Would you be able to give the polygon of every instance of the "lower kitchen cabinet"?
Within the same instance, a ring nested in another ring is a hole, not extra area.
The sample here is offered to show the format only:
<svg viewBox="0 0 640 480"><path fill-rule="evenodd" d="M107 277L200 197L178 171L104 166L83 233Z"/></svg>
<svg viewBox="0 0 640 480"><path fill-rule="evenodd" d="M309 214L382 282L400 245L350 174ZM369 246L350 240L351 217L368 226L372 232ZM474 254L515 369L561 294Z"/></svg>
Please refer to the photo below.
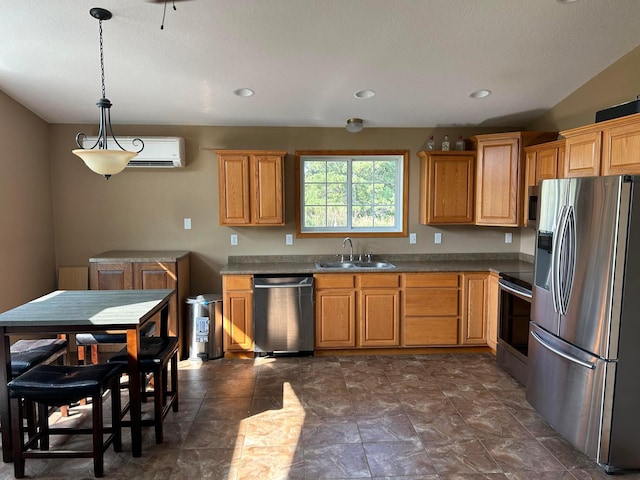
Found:
<svg viewBox="0 0 640 480"><path fill-rule="evenodd" d="M461 339L460 343L463 345L485 345L487 336L487 327L489 319L488 299L489 291L489 275L486 273L466 273L462 275L463 297L463 306L461 332Z"/></svg>
<svg viewBox="0 0 640 480"><path fill-rule="evenodd" d="M487 336L486 341L488 346L495 352L497 348L498 324L498 311L499 287L498 283L499 277L497 273L490 273L488 276L488 282L487 309L488 322L487 325Z"/></svg>
<svg viewBox="0 0 640 480"><path fill-rule="evenodd" d="M460 276L456 273L417 273L404 275L404 285L402 331L402 345L409 347L445 345L457 345L459 340L460 308Z"/></svg>
<svg viewBox="0 0 640 480"><path fill-rule="evenodd" d="M90 257L90 289L97 290L159 289L174 289L177 293L169 300L169 334L180 338L181 352L186 352L186 341L185 337L186 300L190 292L189 252L181 251L108 251Z"/></svg>
<svg viewBox="0 0 640 480"><path fill-rule="evenodd" d="M253 327L253 275L225 275L223 278L223 314L224 348L224 352L254 352Z"/></svg>
<svg viewBox="0 0 640 480"><path fill-rule="evenodd" d="M359 308L358 315L358 347L392 347L400 345L400 274L362 274L357 276Z"/></svg>
<svg viewBox="0 0 640 480"><path fill-rule="evenodd" d="M356 329L355 325L356 313L356 303L355 280L354 275L333 274L318 274L314 276L316 305L315 310L315 347L319 349L344 348L354 348L356 344Z"/></svg>

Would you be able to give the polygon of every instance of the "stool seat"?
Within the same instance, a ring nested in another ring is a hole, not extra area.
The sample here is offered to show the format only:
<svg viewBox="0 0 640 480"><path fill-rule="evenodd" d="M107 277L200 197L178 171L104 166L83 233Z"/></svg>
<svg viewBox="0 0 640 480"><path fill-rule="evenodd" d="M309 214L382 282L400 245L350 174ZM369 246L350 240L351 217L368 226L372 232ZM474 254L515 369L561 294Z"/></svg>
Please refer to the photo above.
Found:
<svg viewBox="0 0 640 480"><path fill-rule="evenodd" d="M92 363L99 363L98 358L98 349L99 345L112 344L127 344L127 336L125 332L112 333L104 332L92 332L90 333L79 333L75 335L75 340L77 348L78 360L80 364L86 363L87 352L86 349L91 348L91 359ZM142 337L151 336L155 334L157 327L155 321L148 321L140 328L140 333Z"/></svg>
<svg viewBox="0 0 640 480"><path fill-rule="evenodd" d="M141 340L141 346L138 358L141 371L148 371L166 364L178 346L178 341L177 337L170 337L166 338L156 337L143 337ZM108 363L128 364L128 357L126 347L109 358Z"/></svg>
<svg viewBox="0 0 640 480"><path fill-rule="evenodd" d="M66 405L80 400L87 397L91 397L107 389L109 384L117 377L121 375L123 367L119 364L99 364L84 366L62 365L38 365L8 383L9 394L13 398L25 398L37 402L42 402L52 405Z"/></svg>
<svg viewBox="0 0 640 480"><path fill-rule="evenodd" d="M11 357L11 374L13 379L35 366L42 363L49 363L66 352L68 343L66 339L40 339L36 340L20 340L16 342L10 347Z"/></svg>

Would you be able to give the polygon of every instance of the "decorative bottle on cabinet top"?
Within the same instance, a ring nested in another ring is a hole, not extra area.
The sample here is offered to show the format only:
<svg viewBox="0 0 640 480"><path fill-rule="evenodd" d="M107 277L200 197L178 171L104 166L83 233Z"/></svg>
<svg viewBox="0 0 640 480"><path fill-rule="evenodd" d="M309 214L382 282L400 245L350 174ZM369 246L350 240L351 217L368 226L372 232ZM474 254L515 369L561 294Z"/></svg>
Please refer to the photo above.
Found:
<svg viewBox="0 0 640 480"><path fill-rule="evenodd" d="M463 139L462 135L460 135L457 140L455 144L455 149L460 151L464 151L465 149L465 142Z"/></svg>
<svg viewBox="0 0 640 480"><path fill-rule="evenodd" d="M450 149L450 144L449 142L448 135L445 135L444 140L442 143L442 147L441 150L444 151L449 151Z"/></svg>
<svg viewBox="0 0 640 480"><path fill-rule="evenodd" d="M434 139L432 134L429 138L429 139L426 144L426 147L428 151L435 151L436 149L436 143Z"/></svg>

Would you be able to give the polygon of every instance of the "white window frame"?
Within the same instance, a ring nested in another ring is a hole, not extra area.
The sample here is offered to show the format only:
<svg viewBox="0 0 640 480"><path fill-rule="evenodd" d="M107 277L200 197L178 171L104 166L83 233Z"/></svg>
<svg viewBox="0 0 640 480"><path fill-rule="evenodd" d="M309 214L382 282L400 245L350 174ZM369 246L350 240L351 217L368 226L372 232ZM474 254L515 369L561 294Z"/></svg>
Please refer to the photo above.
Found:
<svg viewBox="0 0 640 480"><path fill-rule="evenodd" d="M344 235L359 236L406 236L407 210L408 206L404 204L408 197L407 185L408 171L408 152L404 151L351 151L310 151L308 152L296 152L297 183L298 191L296 207L298 236L340 236ZM352 215L352 190L351 165L353 161L374 161L377 160L395 161L396 165L396 176L394 184L395 196L394 214L395 224L391 226L371 227L355 227L351 225ZM305 169L303 164L308 161L348 161L347 198L347 226L333 227L307 227L303 226L305 206Z"/></svg>

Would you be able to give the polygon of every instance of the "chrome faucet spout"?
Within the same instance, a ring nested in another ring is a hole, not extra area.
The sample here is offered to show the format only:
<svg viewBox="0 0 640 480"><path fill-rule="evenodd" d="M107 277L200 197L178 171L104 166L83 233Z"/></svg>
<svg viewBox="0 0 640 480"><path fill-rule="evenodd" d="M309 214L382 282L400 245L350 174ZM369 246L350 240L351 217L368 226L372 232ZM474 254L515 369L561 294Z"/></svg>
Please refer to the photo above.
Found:
<svg viewBox="0 0 640 480"><path fill-rule="evenodd" d="M350 250L349 261L353 261L354 260L353 249L353 245L352 241L350 237L346 237L343 241L343 249L348 241L349 242Z"/></svg>

